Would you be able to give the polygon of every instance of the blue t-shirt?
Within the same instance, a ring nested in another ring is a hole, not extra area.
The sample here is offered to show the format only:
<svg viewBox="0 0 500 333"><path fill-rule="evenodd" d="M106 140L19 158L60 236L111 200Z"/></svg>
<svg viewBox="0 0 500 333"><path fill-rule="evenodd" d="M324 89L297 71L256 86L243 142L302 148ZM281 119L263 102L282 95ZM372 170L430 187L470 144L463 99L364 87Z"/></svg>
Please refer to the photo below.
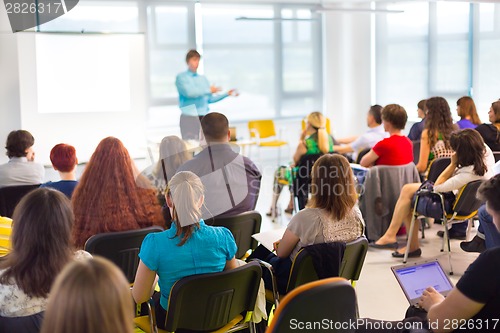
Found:
<svg viewBox="0 0 500 333"><path fill-rule="evenodd" d="M73 193L78 183L77 181L71 180L63 180L56 182L52 182L50 181L41 185L40 187L48 187L53 188L63 193L70 199L71 199Z"/></svg>
<svg viewBox="0 0 500 333"><path fill-rule="evenodd" d="M459 129L474 129L478 126L470 121L471 120L466 119L462 119L458 121L457 124L459 127Z"/></svg>
<svg viewBox="0 0 500 333"><path fill-rule="evenodd" d="M223 271L227 261L232 259L235 255L237 248L234 238L230 231L224 227L216 227L208 226L200 219L200 228L196 229L184 245L178 247L181 238L175 237L176 229L175 223L172 223L171 228L163 232L157 233L151 233L146 236L142 244L139 256L143 263L151 270L156 272L159 277L159 285L161 294L160 303L164 309L168 309L168 301L171 289L175 282L184 277L199 274L219 272Z"/></svg>

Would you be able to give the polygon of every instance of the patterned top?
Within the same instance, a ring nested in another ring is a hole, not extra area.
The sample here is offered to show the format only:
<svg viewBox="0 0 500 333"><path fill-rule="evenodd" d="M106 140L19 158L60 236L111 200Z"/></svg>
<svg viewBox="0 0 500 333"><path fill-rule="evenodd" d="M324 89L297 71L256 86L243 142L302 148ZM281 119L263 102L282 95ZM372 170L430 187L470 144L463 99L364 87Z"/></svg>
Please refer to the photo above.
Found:
<svg viewBox="0 0 500 333"><path fill-rule="evenodd" d="M300 238L290 255L290 259L293 260L302 247L319 243L336 242L349 242L354 240L363 235L363 231L364 221L361 212L356 204L351 211L346 216L342 221L334 221L323 209L317 208L306 208L300 211L293 217L288 225L287 229Z"/></svg>
<svg viewBox="0 0 500 333"><path fill-rule="evenodd" d="M48 299L44 297L37 297L26 295L12 280L12 284L0 284L0 316L7 317L21 317L33 315L40 312L45 311ZM91 258L93 257L87 251L80 250L75 252L74 259L79 261ZM0 271L0 275L4 275L5 269Z"/></svg>

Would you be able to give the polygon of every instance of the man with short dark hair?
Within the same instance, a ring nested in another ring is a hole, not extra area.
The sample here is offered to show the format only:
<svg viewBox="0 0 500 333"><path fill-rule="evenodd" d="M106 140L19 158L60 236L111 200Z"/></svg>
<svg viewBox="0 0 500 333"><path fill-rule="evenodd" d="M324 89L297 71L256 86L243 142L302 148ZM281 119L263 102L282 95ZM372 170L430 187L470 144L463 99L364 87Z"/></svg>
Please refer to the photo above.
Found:
<svg viewBox="0 0 500 333"><path fill-rule="evenodd" d="M0 166L0 187L31 185L41 184L43 180L45 171L43 165L34 162L35 154L33 147L35 141L30 132L23 130L16 130L9 133L6 143L7 155L9 158L9 162Z"/></svg>
<svg viewBox="0 0 500 333"><path fill-rule="evenodd" d="M223 114L212 112L203 117L201 121L203 150L191 160L183 164L177 171L190 171L199 176L205 188L205 204L202 208L202 218L207 219L218 216L230 216L249 211L254 210L259 195L261 179L261 173L250 159L241 155L232 149L237 147L229 144L230 133L227 119Z"/></svg>
<svg viewBox="0 0 500 333"><path fill-rule="evenodd" d="M383 139L388 137L388 134L386 133L382 124L381 112L383 107L379 105L372 105L367 114L366 123L369 128L365 133L360 136L355 136L336 140L343 145L334 145L333 151L340 154L352 153L352 160L356 162L359 152L365 149L370 148Z"/></svg>
<svg viewBox="0 0 500 333"><path fill-rule="evenodd" d="M206 77L197 73L198 68L201 56L196 50L190 50L186 56L186 62L188 66L188 70L177 75L176 80L176 85L179 95L179 104L181 111L180 125L182 138L185 140L193 139L197 140L199 137L199 131L201 118L207 114L209 110L208 104L217 102L231 95L237 97L237 93L233 88L225 93L216 94L222 90L214 85L210 85Z"/></svg>

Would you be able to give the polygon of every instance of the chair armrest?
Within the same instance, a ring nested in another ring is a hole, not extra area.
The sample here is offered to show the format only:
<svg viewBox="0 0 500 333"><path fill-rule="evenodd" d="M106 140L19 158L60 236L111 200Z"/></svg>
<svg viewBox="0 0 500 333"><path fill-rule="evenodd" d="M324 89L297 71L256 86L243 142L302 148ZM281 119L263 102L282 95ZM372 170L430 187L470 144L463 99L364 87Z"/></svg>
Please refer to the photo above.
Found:
<svg viewBox="0 0 500 333"><path fill-rule="evenodd" d="M261 266L263 268L267 269L269 272L271 276L272 284L272 290L274 301L274 302L276 309L279 304L279 295L278 291L276 278L274 274L274 271L272 265L267 262L260 259L254 258L250 260L253 261L258 262Z"/></svg>

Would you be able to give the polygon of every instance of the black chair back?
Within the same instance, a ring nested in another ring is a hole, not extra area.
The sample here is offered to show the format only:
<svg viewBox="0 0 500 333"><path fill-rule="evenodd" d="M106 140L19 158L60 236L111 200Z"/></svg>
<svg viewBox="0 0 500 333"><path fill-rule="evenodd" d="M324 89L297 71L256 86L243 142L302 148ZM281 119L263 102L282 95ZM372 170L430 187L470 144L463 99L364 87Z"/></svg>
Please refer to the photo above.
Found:
<svg viewBox="0 0 500 333"><path fill-rule="evenodd" d="M230 230L233 235L238 248L235 257L238 258L243 258L249 249L253 250L258 246L258 242L252 237L252 235L260 232L262 218L259 212L255 211L250 211L233 216L225 217L217 217L204 221L208 225L225 227Z"/></svg>
<svg viewBox="0 0 500 333"><path fill-rule="evenodd" d="M451 158L444 157L442 158L438 158L432 161L429 170L427 177L427 180L434 182L436 181L439 176L448 166L451 162Z"/></svg>
<svg viewBox="0 0 500 333"><path fill-rule="evenodd" d="M482 183L482 180L476 180L465 185L458 194L453 207L453 211L457 213L458 216L466 216L478 210L483 203L483 201L479 200L476 196L477 191Z"/></svg>
<svg viewBox="0 0 500 333"><path fill-rule="evenodd" d="M360 164L361 160L371 149L372 148L365 148L359 152L357 157L356 162L358 164Z"/></svg>
<svg viewBox="0 0 500 333"><path fill-rule="evenodd" d="M499 161L500 159L500 151L494 151L493 154L495 161L495 163Z"/></svg>
<svg viewBox="0 0 500 333"><path fill-rule="evenodd" d="M212 331L221 328L240 314L254 310L262 273L259 263L253 262L234 269L217 273L194 275L183 278L175 283L171 290L165 326L165 331L174 332L178 329L201 331Z"/></svg>
<svg viewBox="0 0 500 333"><path fill-rule="evenodd" d="M346 248L344 254L340 270L340 276L349 280L354 284L355 281L359 280L360 275L365 259L368 248L368 241L365 237L361 237L357 239L346 244Z"/></svg>
<svg viewBox="0 0 500 333"><path fill-rule="evenodd" d="M416 164L418 164L420 152L420 148L421 144L420 140L415 140L417 141L412 141L413 145L413 162Z"/></svg>
<svg viewBox="0 0 500 333"><path fill-rule="evenodd" d="M99 255L108 259L120 267L130 283L134 282L135 277L139 262L139 258L138 256L142 242L146 235L153 232L159 232L163 231L163 228L156 226L146 228L126 231L103 233L91 236L86 242L84 247L85 251L95 255Z"/></svg>
<svg viewBox="0 0 500 333"><path fill-rule="evenodd" d="M294 289L299 286L319 279L315 269L311 255L305 249L301 249L298 253L293 262L291 270L287 287L287 292Z"/></svg>
<svg viewBox="0 0 500 333"><path fill-rule="evenodd" d="M307 154L302 156L299 162L296 167L295 175L293 178L293 194L297 199L298 205L297 210L302 210L305 206L307 202L310 189L311 179L311 173L313 164L324 154Z"/></svg>
<svg viewBox="0 0 500 333"><path fill-rule="evenodd" d="M12 186L0 188L0 216L8 217L11 218L13 213L16 206L23 197L30 192L40 187L40 183L36 185L32 185Z"/></svg>

